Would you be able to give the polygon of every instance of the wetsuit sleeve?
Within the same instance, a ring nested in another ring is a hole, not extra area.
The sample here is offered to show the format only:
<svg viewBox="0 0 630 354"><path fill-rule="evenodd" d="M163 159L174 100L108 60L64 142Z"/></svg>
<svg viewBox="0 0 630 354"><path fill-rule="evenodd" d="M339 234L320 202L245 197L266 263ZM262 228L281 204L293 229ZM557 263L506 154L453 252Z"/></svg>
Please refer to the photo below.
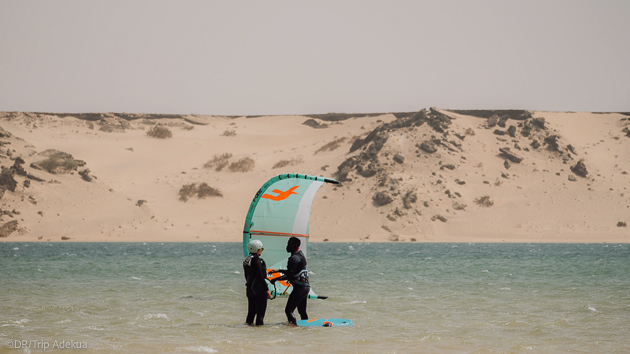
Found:
<svg viewBox="0 0 630 354"><path fill-rule="evenodd" d="M260 258L256 257L252 260L252 265L253 269L252 276L254 279L253 283L257 285L255 291L263 291L267 290L266 279L267 279L266 274L266 267L264 263Z"/></svg>
<svg viewBox="0 0 630 354"><path fill-rule="evenodd" d="M260 258L255 258L252 263L252 264L254 268L254 277L259 280L264 282L266 278L266 270L264 266L263 268L263 262L261 262Z"/></svg>
<svg viewBox="0 0 630 354"><path fill-rule="evenodd" d="M294 279L295 275L302 269L296 269L299 268L299 260L295 255L291 255L288 260L287 267L289 269L279 269L274 271L284 274L281 276L273 279L274 283L275 281L286 280L290 280Z"/></svg>

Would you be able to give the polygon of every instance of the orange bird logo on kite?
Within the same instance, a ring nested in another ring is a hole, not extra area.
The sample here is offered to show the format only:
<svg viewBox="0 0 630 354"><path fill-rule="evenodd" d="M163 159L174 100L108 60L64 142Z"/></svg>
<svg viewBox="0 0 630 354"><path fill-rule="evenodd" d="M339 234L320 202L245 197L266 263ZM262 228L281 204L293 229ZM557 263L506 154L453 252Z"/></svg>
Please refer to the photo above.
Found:
<svg viewBox="0 0 630 354"><path fill-rule="evenodd" d="M295 186L286 191L283 191L276 189L273 190L273 193L275 193L278 195L263 194L261 198L264 198L276 201L280 201L285 199L289 197L290 195L295 194L299 194L293 191L299 187L300 186Z"/></svg>

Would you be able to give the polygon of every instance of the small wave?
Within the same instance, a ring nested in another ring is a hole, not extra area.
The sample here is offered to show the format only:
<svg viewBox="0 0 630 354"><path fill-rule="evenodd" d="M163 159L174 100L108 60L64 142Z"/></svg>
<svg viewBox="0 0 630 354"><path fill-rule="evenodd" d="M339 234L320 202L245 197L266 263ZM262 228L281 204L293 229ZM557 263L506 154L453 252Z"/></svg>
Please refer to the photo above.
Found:
<svg viewBox="0 0 630 354"><path fill-rule="evenodd" d="M590 305L589 306L588 304L587 309L594 312L597 312L597 309L594 307Z"/></svg>
<svg viewBox="0 0 630 354"><path fill-rule="evenodd" d="M191 295L187 296L184 296L179 299L186 300L200 300L204 301L213 300L213 298L209 297L197 297Z"/></svg>
<svg viewBox="0 0 630 354"><path fill-rule="evenodd" d="M132 276L131 279L134 280L142 280L142 278L134 276Z"/></svg>
<svg viewBox="0 0 630 354"><path fill-rule="evenodd" d="M507 287L503 287L505 288L500 288L500 290L509 291L511 291L511 288Z"/></svg>
<svg viewBox="0 0 630 354"><path fill-rule="evenodd" d="M189 346L187 347L182 347L176 348L176 351L186 352L209 353L217 353L219 352L211 347L203 346Z"/></svg>
<svg viewBox="0 0 630 354"><path fill-rule="evenodd" d="M348 303L351 304L365 304L368 302L364 300L362 301L354 300L356 301L352 301Z"/></svg>
<svg viewBox="0 0 630 354"><path fill-rule="evenodd" d="M529 325L527 322L515 320L513 320L503 323L504 326L509 327L530 327L530 323Z"/></svg>
<svg viewBox="0 0 630 354"><path fill-rule="evenodd" d="M434 342L439 342L441 339L441 337L435 334L428 334L430 335L426 335L419 338L419 342L425 343Z"/></svg>
<svg viewBox="0 0 630 354"><path fill-rule="evenodd" d="M14 321L9 320L8 323L0 325L0 327L13 326L20 327L24 327L24 324L29 322L29 320L27 319L20 319L22 320Z"/></svg>
<svg viewBox="0 0 630 354"><path fill-rule="evenodd" d="M15 251L20 250L18 249L20 248L16 247L12 249Z"/></svg>
<svg viewBox="0 0 630 354"><path fill-rule="evenodd" d="M550 323L544 324L547 325L562 327L572 327L572 325L567 319L563 318L558 318Z"/></svg>
<svg viewBox="0 0 630 354"><path fill-rule="evenodd" d="M145 321L146 320L149 320L155 318L163 319L168 320L170 320L168 316L165 314L159 313L161 314L148 314L144 316Z"/></svg>

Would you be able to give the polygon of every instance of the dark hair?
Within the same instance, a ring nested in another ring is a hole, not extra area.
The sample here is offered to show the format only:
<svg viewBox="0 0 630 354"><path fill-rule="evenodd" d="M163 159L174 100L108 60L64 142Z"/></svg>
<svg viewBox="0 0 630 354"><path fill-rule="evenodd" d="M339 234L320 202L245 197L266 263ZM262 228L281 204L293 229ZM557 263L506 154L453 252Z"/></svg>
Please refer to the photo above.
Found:
<svg viewBox="0 0 630 354"><path fill-rule="evenodd" d="M290 237L288 241L287 246L286 248L287 252L291 253L296 252L299 248L301 244L301 240L296 237Z"/></svg>

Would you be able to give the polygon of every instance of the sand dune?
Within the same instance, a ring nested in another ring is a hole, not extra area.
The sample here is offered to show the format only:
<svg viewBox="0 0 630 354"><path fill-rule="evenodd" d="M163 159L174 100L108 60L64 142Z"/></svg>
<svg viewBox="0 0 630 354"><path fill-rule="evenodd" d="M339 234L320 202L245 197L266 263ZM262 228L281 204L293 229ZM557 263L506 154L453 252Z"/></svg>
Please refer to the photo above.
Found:
<svg viewBox="0 0 630 354"><path fill-rule="evenodd" d="M0 200L2 241L162 241L240 241L246 211L255 192L269 178L286 172L322 175L343 180L342 187L324 186L317 195L311 219L312 241L523 242L630 242L630 199L630 116L621 113L501 112L431 110L391 114L241 117L92 114L0 113L0 161L3 167L4 194ZM66 173L50 173L35 166L48 158L41 154L51 149L71 155L80 164ZM187 185L197 188L204 183L222 195L200 198L192 195L180 201L180 190ZM159 139L146 135L157 124L171 132L172 138ZM7 188L5 177L16 182L15 188Z"/></svg>

